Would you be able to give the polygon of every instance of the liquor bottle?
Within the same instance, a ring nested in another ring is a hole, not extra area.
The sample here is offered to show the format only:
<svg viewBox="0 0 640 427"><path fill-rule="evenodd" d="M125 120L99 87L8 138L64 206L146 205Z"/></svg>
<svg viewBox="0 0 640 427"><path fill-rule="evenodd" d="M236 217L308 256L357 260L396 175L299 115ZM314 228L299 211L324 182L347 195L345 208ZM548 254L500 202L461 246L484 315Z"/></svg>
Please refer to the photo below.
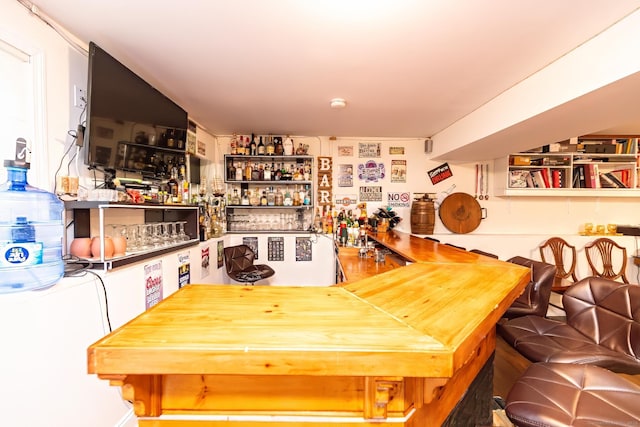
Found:
<svg viewBox="0 0 640 427"><path fill-rule="evenodd" d="M233 163L233 160L229 159L228 161L227 174L227 180L235 180L236 178L236 169Z"/></svg>
<svg viewBox="0 0 640 427"><path fill-rule="evenodd" d="M268 200L266 190L263 190L262 193L260 200L260 205L263 206L267 206L268 204Z"/></svg>
<svg viewBox="0 0 640 427"><path fill-rule="evenodd" d="M246 155L245 148L244 137L242 136L240 136L238 140L236 149L237 151L237 155Z"/></svg>
<svg viewBox="0 0 640 427"><path fill-rule="evenodd" d="M243 192L240 203L241 205L246 206L250 205L250 202L247 189L244 189Z"/></svg>
<svg viewBox="0 0 640 427"><path fill-rule="evenodd" d="M250 161L247 161L246 164L245 168L244 179L248 181L251 180L252 180L252 175L253 169Z"/></svg>
<svg viewBox="0 0 640 427"><path fill-rule="evenodd" d="M233 189L233 194L231 198L230 204L233 205L240 205L240 198L237 187Z"/></svg>
<svg viewBox="0 0 640 427"><path fill-rule="evenodd" d="M275 205L278 206L283 206L284 204L284 196L282 192L280 187L279 186L275 195Z"/></svg>
<svg viewBox="0 0 640 427"><path fill-rule="evenodd" d="M259 142L257 146L257 155L265 155L266 153L266 148L263 142L263 138L261 135L259 138Z"/></svg>
<svg viewBox="0 0 640 427"><path fill-rule="evenodd" d="M237 135L234 133L231 139L230 144L230 154L232 155L236 155L238 154L237 149L238 140L237 139Z"/></svg>
<svg viewBox="0 0 640 427"><path fill-rule="evenodd" d="M271 169L268 163L264 167L264 171L263 180L266 181L271 181L272 177L271 176Z"/></svg>
<svg viewBox="0 0 640 427"><path fill-rule="evenodd" d="M282 137L276 137L274 143L275 155L280 156L282 156L284 152L284 148L282 142Z"/></svg>
<svg viewBox="0 0 640 427"><path fill-rule="evenodd" d="M190 190L191 188L190 183L186 177L183 177L182 181L181 182L181 188L182 194L181 198L180 203L185 204L189 204L191 200L190 194Z"/></svg>
<svg viewBox="0 0 640 427"><path fill-rule="evenodd" d="M293 155L293 149L294 143L292 138L288 137L286 137L283 143L283 147L284 155L288 156Z"/></svg>
<svg viewBox="0 0 640 427"><path fill-rule="evenodd" d="M289 190L289 188L287 185L284 195L283 205L286 206L293 206L293 199Z"/></svg>
<svg viewBox="0 0 640 427"><path fill-rule="evenodd" d="M266 150L266 154L269 155L274 155L275 153L275 147L274 143L273 138L272 136L269 136L267 141Z"/></svg>
<svg viewBox="0 0 640 427"><path fill-rule="evenodd" d="M299 192L297 189L298 188L294 188L292 200L292 206L300 206L302 203Z"/></svg>
<svg viewBox="0 0 640 427"><path fill-rule="evenodd" d="M256 135L252 134L250 144L249 155L254 156L256 155L257 149L257 145L255 141L255 136Z"/></svg>
<svg viewBox="0 0 640 427"><path fill-rule="evenodd" d="M314 221L313 225L316 232L320 232L322 229L322 219L320 213L320 208L316 208L315 216L314 217Z"/></svg>
<svg viewBox="0 0 640 427"><path fill-rule="evenodd" d="M269 191L267 194L267 205L270 206L275 206L275 195L274 188L270 186Z"/></svg>
<svg viewBox="0 0 640 427"><path fill-rule="evenodd" d="M249 196L249 204L252 206L256 206L260 205L260 196L257 189L250 191Z"/></svg>
<svg viewBox="0 0 640 427"><path fill-rule="evenodd" d="M332 216L330 207L328 207L327 212L325 219L324 225L325 229L325 234L333 234L333 218Z"/></svg>
<svg viewBox="0 0 640 427"><path fill-rule="evenodd" d="M244 169L241 162L235 167L236 169L235 173L236 171L235 180L238 181L242 181L243 179L243 175Z"/></svg>
<svg viewBox="0 0 640 427"><path fill-rule="evenodd" d="M260 181L260 172L259 167L256 163L253 167L252 171L251 180L254 181Z"/></svg>
<svg viewBox="0 0 640 427"><path fill-rule="evenodd" d="M311 204L311 194L310 185L306 184L308 185L305 185L305 192L303 201L303 205L308 206Z"/></svg>
<svg viewBox="0 0 640 427"><path fill-rule="evenodd" d="M282 169L281 167L277 167L279 168L275 169L275 179L276 181L280 181L282 178Z"/></svg>
<svg viewBox="0 0 640 427"><path fill-rule="evenodd" d="M178 203L179 188L178 177L178 168L174 165L171 170L171 176L167 184L168 186L168 194L169 192L168 200L172 203Z"/></svg>

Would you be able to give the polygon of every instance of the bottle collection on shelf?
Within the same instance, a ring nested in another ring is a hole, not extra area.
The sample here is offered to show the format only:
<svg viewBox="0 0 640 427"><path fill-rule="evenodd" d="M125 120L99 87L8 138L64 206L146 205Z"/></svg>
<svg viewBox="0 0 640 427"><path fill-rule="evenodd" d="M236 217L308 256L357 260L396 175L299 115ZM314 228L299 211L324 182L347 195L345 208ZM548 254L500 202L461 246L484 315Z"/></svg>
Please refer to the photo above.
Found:
<svg viewBox="0 0 640 427"><path fill-rule="evenodd" d="M372 217L371 219L367 216L366 203L360 203L358 206L358 213L352 210L346 210L343 208L338 212L334 206L326 206L323 213L318 207L314 217L314 229L318 232L334 235L336 242L342 246L355 247L366 247L367 236L367 232L371 230L377 221Z"/></svg>
<svg viewBox="0 0 640 427"><path fill-rule="evenodd" d="M311 161L306 159L292 163L281 162L277 163L274 161L261 161L256 159L244 161L240 161L236 158L228 158L226 168L227 181L310 181L311 177Z"/></svg>
<svg viewBox="0 0 640 427"><path fill-rule="evenodd" d="M258 188L245 189L235 187L231 190L227 201L229 206L243 207L244 206L263 206L288 207L295 206L306 207L311 206L312 202L311 186L307 184L301 185L294 185L292 190L288 184L283 190L283 186L269 186L265 187L261 190Z"/></svg>
<svg viewBox="0 0 640 427"><path fill-rule="evenodd" d="M230 145L230 155L260 156L264 155L269 156L282 156L307 155L309 146L305 144L299 143L297 149L292 138L288 136L284 137L280 136L259 136L257 142L254 134L250 136L240 136L233 134Z"/></svg>
<svg viewBox="0 0 640 427"><path fill-rule="evenodd" d="M207 182L206 177L202 177L202 182L194 192L192 203L198 204L199 208L199 236L201 241L205 241L211 238L219 237L226 233L227 229L226 207L227 203L226 198L217 193L215 179L211 186L207 186Z"/></svg>

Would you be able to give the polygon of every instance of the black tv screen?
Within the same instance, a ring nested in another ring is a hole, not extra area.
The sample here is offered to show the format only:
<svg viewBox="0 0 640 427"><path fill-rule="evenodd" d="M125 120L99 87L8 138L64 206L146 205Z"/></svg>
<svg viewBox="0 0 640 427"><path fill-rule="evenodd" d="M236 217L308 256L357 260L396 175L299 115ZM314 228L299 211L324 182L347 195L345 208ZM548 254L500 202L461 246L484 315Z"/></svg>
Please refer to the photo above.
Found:
<svg viewBox="0 0 640 427"><path fill-rule="evenodd" d="M189 116L186 111L94 43L90 41L87 98L87 123L85 133L85 161L90 166L138 172L149 175L158 175L157 164L177 161L184 149Z"/></svg>

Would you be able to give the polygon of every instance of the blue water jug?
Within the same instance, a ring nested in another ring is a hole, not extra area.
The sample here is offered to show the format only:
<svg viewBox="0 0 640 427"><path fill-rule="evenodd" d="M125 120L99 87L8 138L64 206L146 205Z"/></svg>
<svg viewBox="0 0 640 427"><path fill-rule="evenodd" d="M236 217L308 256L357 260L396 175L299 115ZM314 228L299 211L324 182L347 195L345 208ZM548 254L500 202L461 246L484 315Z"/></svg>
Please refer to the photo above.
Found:
<svg viewBox="0 0 640 427"><path fill-rule="evenodd" d="M62 217L63 203L53 194L29 185L27 179L28 163L22 163L11 160L5 160L4 165L7 170L8 180L0 186L0 293L42 289L54 285L64 274L64 263L62 259L62 239L64 230Z"/></svg>

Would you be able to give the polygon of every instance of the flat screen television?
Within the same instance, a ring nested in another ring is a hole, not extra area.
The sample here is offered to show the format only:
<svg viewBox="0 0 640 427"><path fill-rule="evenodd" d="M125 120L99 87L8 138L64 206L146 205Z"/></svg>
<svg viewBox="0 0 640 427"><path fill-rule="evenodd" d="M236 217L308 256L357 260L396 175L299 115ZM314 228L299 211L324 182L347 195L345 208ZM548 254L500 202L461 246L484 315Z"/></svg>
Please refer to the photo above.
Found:
<svg viewBox="0 0 640 427"><path fill-rule="evenodd" d="M98 168L137 172L148 177L164 178L164 171L159 169L173 161L180 161L179 156L184 155L184 147L188 122L188 115L186 111L113 57L93 42L90 42L87 96L87 122L85 130L85 161L87 165Z"/></svg>

